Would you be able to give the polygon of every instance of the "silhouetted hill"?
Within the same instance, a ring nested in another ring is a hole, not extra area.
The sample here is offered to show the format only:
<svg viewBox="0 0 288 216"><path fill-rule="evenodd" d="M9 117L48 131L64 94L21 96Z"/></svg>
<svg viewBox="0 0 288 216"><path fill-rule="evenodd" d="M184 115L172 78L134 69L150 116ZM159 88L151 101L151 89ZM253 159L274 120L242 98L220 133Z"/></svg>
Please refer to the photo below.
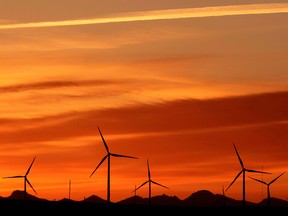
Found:
<svg viewBox="0 0 288 216"><path fill-rule="evenodd" d="M10 196L6 197L7 199L18 200L24 200L25 195L24 191L18 190L16 190L12 192ZM43 200L43 201L47 199L39 198L28 193L26 193L26 200Z"/></svg>
<svg viewBox="0 0 288 216"><path fill-rule="evenodd" d="M180 206L203 207L240 207L243 205L242 200L237 200L218 194L214 194L207 190L200 190L194 193L193 193L187 198L182 200L175 196L168 196L164 194L159 196L155 196L151 198L151 205L164 206ZM134 204L139 205L148 205L148 198L143 198L139 196L133 196L126 199L116 202L119 204L123 204L130 205ZM287 201L275 198L271 199L270 206L275 206L275 207L279 206L286 207L288 206ZM246 200L246 206L266 206L267 202L265 198L261 203L256 203L250 202Z"/></svg>
<svg viewBox="0 0 288 216"><path fill-rule="evenodd" d="M38 215L41 214L47 214L56 215L65 212L65 214L88 214L100 212L113 213L129 215L129 214L133 215L142 213L153 214L155 213L168 214L174 213L178 215L185 214L191 214L200 212L204 214L209 213L233 214L242 212L243 213L266 213L271 212L272 214L288 212L287 201L275 198L271 198L271 204L268 208L266 205L267 200L265 199L259 203L255 203L247 202L245 207L242 206L242 200L237 200L218 194L214 194L207 190L201 190L191 194L185 199L182 200L175 196L162 195L151 197L151 205L148 205L148 198L143 198L139 196L133 196L118 202L108 204L107 201L95 195L93 195L81 201L76 201L69 199L64 199L57 201L51 201L27 194L27 200L23 200L24 195L24 191L14 191L10 196L0 199L0 208L6 210L10 214L22 212L29 212L30 215L34 213Z"/></svg>
<svg viewBox="0 0 288 216"><path fill-rule="evenodd" d="M74 200L68 198L64 198L62 199L57 201L64 202L74 202Z"/></svg>
<svg viewBox="0 0 288 216"><path fill-rule="evenodd" d="M269 206L273 206L276 207L281 206L286 207L284 206L288 207L288 202L285 200L280 199L276 198L270 197L270 201ZM261 206L267 206L268 202L267 204L267 198L264 199L256 205Z"/></svg>
<svg viewBox="0 0 288 216"><path fill-rule="evenodd" d="M158 205L168 206L168 205L172 206L171 205L179 206L182 205L182 199L181 201L178 197L174 196L168 196L164 194L163 195L155 196L151 198L151 204Z"/></svg>
<svg viewBox="0 0 288 216"><path fill-rule="evenodd" d="M229 206L242 206L242 200L237 200L218 194L214 194L207 190L200 190L196 192L191 194L190 196L183 200L185 206L205 207L209 207L210 206L214 207ZM251 203L253 202L246 201L246 205L249 206L254 206L257 204Z"/></svg>
<svg viewBox="0 0 288 216"><path fill-rule="evenodd" d="M219 196L215 196L214 194L207 190L201 190L191 194L190 196L183 200L184 205L187 206L222 206L223 204L223 200L224 198Z"/></svg>
<svg viewBox="0 0 288 216"><path fill-rule="evenodd" d="M178 206L182 205L182 200L175 196L168 196L164 194L162 195L151 197L151 204L155 205L168 206ZM144 205L148 205L149 203L149 199L147 198L143 198L139 196L133 196L118 202L116 203L121 204L126 204L133 205L131 204Z"/></svg>
<svg viewBox="0 0 288 216"><path fill-rule="evenodd" d="M124 204L133 205L133 204L140 205L148 204L148 200L147 198L143 198L137 195L130 197L125 199L118 202L116 203L120 204Z"/></svg>
<svg viewBox="0 0 288 216"><path fill-rule="evenodd" d="M107 201L95 195L93 195L89 196L89 197L84 199L82 202L83 202L98 203L103 204L107 203Z"/></svg>

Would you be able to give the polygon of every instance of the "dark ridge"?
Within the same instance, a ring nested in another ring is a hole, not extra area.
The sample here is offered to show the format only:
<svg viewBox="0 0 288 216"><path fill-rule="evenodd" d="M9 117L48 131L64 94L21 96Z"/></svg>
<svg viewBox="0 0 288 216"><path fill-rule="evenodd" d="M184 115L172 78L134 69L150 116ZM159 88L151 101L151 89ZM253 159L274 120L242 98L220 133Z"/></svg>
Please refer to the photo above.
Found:
<svg viewBox="0 0 288 216"><path fill-rule="evenodd" d="M12 192L10 196L6 197L7 199L16 200L24 200L25 196L25 192L20 190L16 190ZM26 193L26 200L41 200L45 201L46 199L39 198L35 196L28 193Z"/></svg>
<svg viewBox="0 0 288 216"><path fill-rule="evenodd" d="M288 210L288 202L287 200L283 200L278 198L270 197L270 201L269 206L279 207L284 206L284 207L286 206ZM259 206L268 206L268 201L267 203L268 199L266 198L262 200L262 201L256 204Z"/></svg>
<svg viewBox="0 0 288 216"><path fill-rule="evenodd" d="M141 205L148 204L148 200L147 198L143 198L137 195L130 197L125 199L118 202L116 203L121 204L126 204L130 205L128 204L134 205L132 204Z"/></svg>
<svg viewBox="0 0 288 216"><path fill-rule="evenodd" d="M208 190L200 190L193 193L186 198L182 200L175 196L169 196L165 194L154 196L151 199L151 205L160 206L181 206L204 207L229 207L229 206L233 207L242 206L242 200L236 200L232 198L218 194L214 194ZM26 201L40 201L68 203L87 203L88 206L89 203L94 204L108 205L106 200L98 196L94 195L85 198L81 201L76 201L71 199L65 198L58 200L50 201L46 199L35 196L27 193L26 197ZM115 202L110 204L119 205L148 205L148 198L144 198L137 195ZM0 197L0 201L11 200L24 201L24 191L18 190L14 190L9 197ZM282 199L271 197L270 200L270 206L273 207L288 207L288 201ZM246 201L247 206L260 206L262 207L267 206L267 200L265 197L261 202L257 203Z"/></svg>
<svg viewBox="0 0 288 216"><path fill-rule="evenodd" d="M84 199L83 202L97 203L106 204L107 202L107 201L95 195L93 195L89 196L89 197Z"/></svg>
<svg viewBox="0 0 288 216"><path fill-rule="evenodd" d="M157 196L152 197L151 200L151 204L165 206L169 206L173 205L175 206L179 206L183 205L182 200L181 201L178 197L174 196L168 196L164 194L163 195Z"/></svg>
<svg viewBox="0 0 288 216"><path fill-rule="evenodd" d="M228 213L229 215L237 213L260 213L283 214L284 211L288 212L288 206L287 201L275 198L271 198L270 207L266 206L267 199L265 199L259 203L247 202L247 206L242 206L242 200L237 200L218 194L214 194L207 190L201 190L191 194L185 199L182 200L175 196L162 195L152 197L151 204L149 205L148 198L143 198L139 196L133 196L118 202L109 202L95 195L93 195L81 201L76 201L69 199L65 199L51 201L26 194L29 199L23 200L23 191L15 191L8 197L4 197L0 199L0 208L4 210L10 214L24 212L29 212L30 215L34 213L38 215L45 214L57 215L64 212L66 214L87 214L103 212L120 214L133 215L142 213L152 214L156 213L167 214L193 214L197 212L206 213Z"/></svg>

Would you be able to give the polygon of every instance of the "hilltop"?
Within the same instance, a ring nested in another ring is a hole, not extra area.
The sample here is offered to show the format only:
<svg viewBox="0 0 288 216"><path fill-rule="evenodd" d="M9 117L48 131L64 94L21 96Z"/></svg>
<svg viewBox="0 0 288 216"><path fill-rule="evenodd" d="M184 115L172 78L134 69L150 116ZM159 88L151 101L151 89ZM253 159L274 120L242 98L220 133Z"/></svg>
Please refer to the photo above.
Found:
<svg viewBox="0 0 288 216"><path fill-rule="evenodd" d="M56 214L61 212L72 213L88 213L102 211L121 213L127 213L138 211L142 213L154 211L160 211L163 213L181 212L185 213L190 211L199 210L206 212L213 210L225 213L236 211L258 211L288 211L288 206L287 201L275 198L271 198L270 208L267 205L267 200L265 199L258 203L247 202L245 207L242 206L242 200L237 200L218 194L214 194L207 190L200 190L192 194L187 198L182 200L175 196L159 195L151 198L151 205L148 205L148 198L143 198L139 196L132 196L118 202L107 204L107 201L95 195L88 197L81 201L76 201L66 198L56 201L51 201L28 194L27 193L26 200L24 200L24 191L13 191L11 195L7 197L1 197L0 202L0 207L2 210L10 213L24 211L34 212L38 214L42 212L46 214L50 213Z"/></svg>

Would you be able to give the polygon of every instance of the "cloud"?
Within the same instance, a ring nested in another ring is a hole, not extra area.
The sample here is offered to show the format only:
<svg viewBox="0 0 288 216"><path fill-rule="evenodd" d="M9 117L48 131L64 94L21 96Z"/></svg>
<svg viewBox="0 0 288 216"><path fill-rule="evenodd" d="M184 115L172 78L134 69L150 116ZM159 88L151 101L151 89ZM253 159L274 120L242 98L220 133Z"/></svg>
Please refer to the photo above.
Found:
<svg viewBox="0 0 288 216"><path fill-rule="evenodd" d="M265 94L214 99L204 100L181 100L155 104L97 110L89 110L81 112L74 112L41 118L27 120L19 119L18 123L14 118L10 123L8 119L2 120L2 129L8 124L10 128L14 124L19 126L8 132L0 130L1 143L27 142L50 141L60 140L81 137L88 137L97 135L97 126L102 127L109 136L116 136L117 139L150 136L165 137L169 135L206 134L229 131L234 131L251 128L264 127L271 125L279 126L287 124L288 118L288 105L286 102L288 98L288 92L281 92L283 93ZM35 127L26 128L24 127L19 127L20 124L31 125L35 124Z"/></svg>
<svg viewBox="0 0 288 216"><path fill-rule="evenodd" d="M56 88L73 87L93 86L99 86L113 84L113 82L112 81L104 80L85 80L81 81L53 81L43 82L39 82L24 84L13 85L0 87L0 93L10 93L26 91L33 90L40 90Z"/></svg>
<svg viewBox="0 0 288 216"><path fill-rule="evenodd" d="M115 16L107 17L76 20L55 21L27 23L16 23L12 24L0 25L0 29L6 29L29 28L49 27L68 26L85 25L94 24L117 23L137 21L167 20L174 19L190 18L209 17L223 16L240 15L263 14L284 13L288 13L288 3L272 3L270 4L255 4L243 5L221 6L212 7L192 8L179 9L161 10L150 11L136 12L132 12L124 14L119 14Z"/></svg>

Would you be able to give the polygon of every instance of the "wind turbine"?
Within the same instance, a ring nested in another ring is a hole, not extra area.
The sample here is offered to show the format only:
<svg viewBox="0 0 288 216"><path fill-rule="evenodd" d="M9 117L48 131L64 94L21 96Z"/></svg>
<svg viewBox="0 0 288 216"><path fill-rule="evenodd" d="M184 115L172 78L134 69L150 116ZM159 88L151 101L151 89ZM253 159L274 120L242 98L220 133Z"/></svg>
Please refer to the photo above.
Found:
<svg viewBox="0 0 288 216"><path fill-rule="evenodd" d="M37 193L29 181L27 177L34 162L36 158L35 156L29 167L24 176L16 176L2 177L5 178L24 178L24 200L26 200L27 193L26 190L26 183L30 184L29 185L35 193L36 195Z"/></svg>
<svg viewBox="0 0 288 216"><path fill-rule="evenodd" d="M149 187L149 198L148 201L150 206L151 204L151 185L152 183L163 187L169 189L169 188L152 180L151 177L149 165L148 159L147 159L148 175L148 180L143 183L138 187L133 191L135 191L142 187L143 186L147 183L148 183Z"/></svg>
<svg viewBox="0 0 288 216"><path fill-rule="evenodd" d="M245 168L242 160L241 159L236 147L234 143L233 144L234 148L238 157L238 159L240 163L242 169L241 170L236 176L234 179L227 188L226 191L229 189L231 185L235 182L238 177L242 174L243 179L242 182L243 186L242 187L242 197L243 195L242 202L243 206L247 205L246 204L245 197L245 173L248 172L260 173L267 174L271 174L271 173L260 171L248 169Z"/></svg>
<svg viewBox="0 0 288 216"><path fill-rule="evenodd" d="M116 157L120 157L131 158L138 159L137 157L121 155L119 154L115 154L110 152L108 147L99 127L98 128L99 132L101 136L103 142L107 152L107 155L103 157L103 158L91 174L90 177L91 177L98 168L105 160L106 158L108 161L108 165L107 182L107 199L108 205L110 202L110 157L112 156Z"/></svg>
<svg viewBox="0 0 288 216"><path fill-rule="evenodd" d="M263 181L249 176L249 178L250 178L263 184L267 185L267 206L271 205L270 204L270 185L274 182L281 176L286 172L284 172L282 173L268 183Z"/></svg>

